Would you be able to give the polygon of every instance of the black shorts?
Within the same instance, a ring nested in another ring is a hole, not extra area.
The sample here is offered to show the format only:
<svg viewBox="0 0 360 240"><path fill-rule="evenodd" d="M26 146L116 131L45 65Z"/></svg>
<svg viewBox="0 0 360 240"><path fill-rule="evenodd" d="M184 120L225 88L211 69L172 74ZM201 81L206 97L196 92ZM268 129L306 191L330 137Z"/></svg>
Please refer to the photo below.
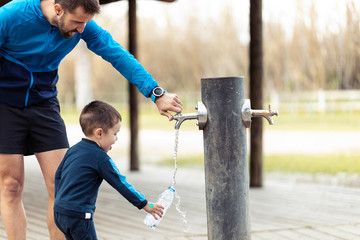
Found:
<svg viewBox="0 0 360 240"><path fill-rule="evenodd" d="M35 153L43 152L57 149L68 148L69 144L67 138L66 130L64 122L60 115L60 108L59 103L56 97L44 101L40 104L34 105L24 108L17 108L4 104L0 104L0 153L31 155Z"/></svg>

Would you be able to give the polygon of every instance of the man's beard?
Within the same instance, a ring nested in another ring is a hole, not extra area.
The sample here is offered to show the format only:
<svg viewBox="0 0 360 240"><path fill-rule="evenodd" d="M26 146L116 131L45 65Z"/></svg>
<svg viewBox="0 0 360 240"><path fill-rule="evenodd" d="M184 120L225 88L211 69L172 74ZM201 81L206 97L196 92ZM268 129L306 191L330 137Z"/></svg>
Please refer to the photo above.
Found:
<svg viewBox="0 0 360 240"><path fill-rule="evenodd" d="M63 17L62 15L58 21L57 19L57 23L60 34L65 38L68 39L72 38L75 35L71 33L77 33L77 31L76 30L64 31L64 17L66 15L63 15Z"/></svg>

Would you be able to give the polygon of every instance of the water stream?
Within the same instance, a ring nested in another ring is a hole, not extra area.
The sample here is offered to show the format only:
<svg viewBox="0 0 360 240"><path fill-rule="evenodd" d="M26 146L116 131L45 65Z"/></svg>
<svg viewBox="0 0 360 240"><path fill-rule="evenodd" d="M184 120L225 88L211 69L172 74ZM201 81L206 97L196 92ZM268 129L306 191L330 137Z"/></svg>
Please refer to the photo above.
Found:
<svg viewBox="0 0 360 240"><path fill-rule="evenodd" d="M177 159L178 147L179 139L178 141L179 135L179 129L176 129L175 132L175 140L174 149L174 153L173 157L175 166L174 165L173 181L173 186L176 187L176 181L177 165Z"/></svg>
<svg viewBox="0 0 360 240"><path fill-rule="evenodd" d="M187 221L186 217L186 213L181 207L181 199L177 191L175 191L175 196L177 200L177 202L175 205L177 211L180 215L181 217L181 221L184 226L184 232L189 232L191 228ZM174 156L173 154L174 161L175 167L174 165L173 181L173 185L176 190L176 181L177 167L178 169L177 162L177 157L179 141L178 139L179 137L179 129L176 129L175 132L175 137Z"/></svg>

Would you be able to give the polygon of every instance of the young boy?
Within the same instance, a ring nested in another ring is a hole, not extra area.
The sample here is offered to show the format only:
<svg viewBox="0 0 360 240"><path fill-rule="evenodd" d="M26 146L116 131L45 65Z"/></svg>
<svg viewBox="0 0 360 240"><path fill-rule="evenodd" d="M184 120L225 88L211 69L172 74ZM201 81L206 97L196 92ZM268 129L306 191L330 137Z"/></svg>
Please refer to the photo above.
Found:
<svg viewBox="0 0 360 240"><path fill-rule="evenodd" d="M107 154L117 139L117 133L119 132L121 123L121 115L110 105L100 101L93 101L83 108L80 117L80 123L82 130L86 137L68 150L64 158L58 168L55 177L55 193L54 216L55 222L58 227L65 235L67 239L97 239L93 218L98 190L103 179L104 179L131 203L139 209L143 209L147 212L152 214L155 218L162 217L162 206L147 201L142 193L138 192L133 186L126 181L126 177L120 174L118 169L112 160Z"/></svg>

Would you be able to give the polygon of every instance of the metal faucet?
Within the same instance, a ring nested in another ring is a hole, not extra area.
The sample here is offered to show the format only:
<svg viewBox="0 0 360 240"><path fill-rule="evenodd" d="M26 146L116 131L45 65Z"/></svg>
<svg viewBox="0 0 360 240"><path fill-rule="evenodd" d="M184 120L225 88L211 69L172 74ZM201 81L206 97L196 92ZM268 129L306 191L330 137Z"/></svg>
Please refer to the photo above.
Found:
<svg viewBox="0 0 360 240"><path fill-rule="evenodd" d="M251 107L250 101L249 99L245 99L245 101L242 107L242 117L245 127L249 128L250 126L251 128L251 118L254 117L264 117L268 121L270 125L273 125L274 123L272 116L278 116L278 111L275 111L271 110L271 106L269 104L269 109L267 110L252 110Z"/></svg>
<svg viewBox="0 0 360 240"><path fill-rule="evenodd" d="M204 104L200 101L199 101L197 106L194 108L198 111L195 113L182 114L178 114L171 116L172 120L176 120L175 129L180 129L181 124L186 120L197 119L198 121L197 125L199 126L199 130L203 130L206 124L207 120L207 110Z"/></svg>

